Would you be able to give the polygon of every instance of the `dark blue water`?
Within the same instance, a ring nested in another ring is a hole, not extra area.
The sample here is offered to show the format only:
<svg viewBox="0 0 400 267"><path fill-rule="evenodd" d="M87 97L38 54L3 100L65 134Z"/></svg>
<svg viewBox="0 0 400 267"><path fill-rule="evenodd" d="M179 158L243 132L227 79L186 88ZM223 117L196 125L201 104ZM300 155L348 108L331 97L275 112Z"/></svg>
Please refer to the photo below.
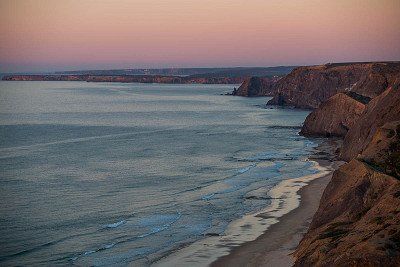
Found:
<svg viewBox="0 0 400 267"><path fill-rule="evenodd" d="M196 240L208 233L222 233L229 222L247 213L258 210L268 205L268 199L245 198L259 187L270 188L283 179L305 175L315 171L307 158L313 146L310 141L298 135L299 128L308 112L289 109L265 109L266 98L244 98L220 95L233 89L232 85L178 85L122 84L71 82L0 82L0 265L111 265L146 264L184 243Z"/></svg>

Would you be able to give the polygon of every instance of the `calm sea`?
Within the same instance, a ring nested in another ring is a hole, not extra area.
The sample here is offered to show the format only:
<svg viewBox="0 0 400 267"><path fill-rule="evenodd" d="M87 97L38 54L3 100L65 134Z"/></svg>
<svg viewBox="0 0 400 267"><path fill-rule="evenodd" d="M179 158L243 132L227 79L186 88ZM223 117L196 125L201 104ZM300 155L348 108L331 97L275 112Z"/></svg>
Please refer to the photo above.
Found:
<svg viewBox="0 0 400 267"><path fill-rule="evenodd" d="M291 109L265 108L266 98L245 98L221 95L232 90L233 85L175 85L63 82L0 82L0 265L107 265L147 264L184 244L200 239L209 234L222 234L230 221L268 206L268 198L255 195L262 188L269 189L284 179L297 177L315 172L307 158L315 144L297 133L308 112Z"/></svg>

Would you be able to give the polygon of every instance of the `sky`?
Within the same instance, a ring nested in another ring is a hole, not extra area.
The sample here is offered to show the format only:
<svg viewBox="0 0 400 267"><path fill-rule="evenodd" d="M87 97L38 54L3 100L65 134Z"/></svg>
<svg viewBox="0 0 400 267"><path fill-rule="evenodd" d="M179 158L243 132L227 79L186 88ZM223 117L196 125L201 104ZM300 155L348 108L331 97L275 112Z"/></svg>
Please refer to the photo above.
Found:
<svg viewBox="0 0 400 267"><path fill-rule="evenodd" d="M309 65L335 62L400 60L400 0L129 0L0 0L0 72L32 72L66 70L129 68L252 66L300 65Z"/></svg>

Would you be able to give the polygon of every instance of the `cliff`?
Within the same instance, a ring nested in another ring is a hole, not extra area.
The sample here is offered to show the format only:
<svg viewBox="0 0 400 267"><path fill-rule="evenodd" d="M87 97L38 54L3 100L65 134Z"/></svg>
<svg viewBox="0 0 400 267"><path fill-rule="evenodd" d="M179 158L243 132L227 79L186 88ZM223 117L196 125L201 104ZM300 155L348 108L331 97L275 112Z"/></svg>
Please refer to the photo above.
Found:
<svg viewBox="0 0 400 267"><path fill-rule="evenodd" d="M281 76L290 73L296 66L276 66L274 67L236 67L214 68L172 68L150 69L119 69L97 70L86 70L55 72L55 74L64 75L82 75L105 76L115 76L138 75L148 75L171 76L190 76L195 77L199 76L204 77L248 77L253 76L264 77Z"/></svg>
<svg viewBox="0 0 400 267"><path fill-rule="evenodd" d="M375 168L379 170L400 180L400 121L392 121L384 125L377 130L371 141L357 158L369 164Z"/></svg>
<svg viewBox="0 0 400 267"><path fill-rule="evenodd" d="M320 105L320 107L308 115L301 130L300 134L310 136L322 135L327 137L334 136L344 137L348 131L356 122L364 111L365 109L365 104L360 102L359 101L344 93L338 93L330 98L325 102Z"/></svg>
<svg viewBox="0 0 400 267"><path fill-rule="evenodd" d="M49 75L45 74L41 75L8 75L3 77L3 80L14 81L77 81L100 82L152 83L187 84L191 83L210 84L240 84L246 79L251 76L264 77L274 77L286 75L296 67L292 66L277 66L275 67L245 67L223 68L175 68L153 69L127 69L72 71L59 72Z"/></svg>
<svg viewBox="0 0 400 267"><path fill-rule="evenodd" d="M397 83L389 88L380 95L372 100L366 107L365 111L354 126L348 132L344 139L343 147L340 154L341 159L348 160L355 157L364 150L371 140L377 129L386 123L391 121L400 120L400 91L399 84Z"/></svg>
<svg viewBox="0 0 400 267"><path fill-rule="evenodd" d="M340 157L348 162L335 171L331 180L324 192L318 210L314 216L310 228L300 243L295 252L296 259L295 266L400 266L400 260L400 87L400 74L395 72L397 66L390 68L379 64L373 68L380 70L385 68L388 73L372 74L361 82L364 88L354 86L350 92L336 94L323 103L307 117L303 127L301 133L327 136L334 133L345 138L340 153ZM376 77L385 77L385 82Z"/></svg>
<svg viewBox="0 0 400 267"><path fill-rule="evenodd" d="M267 103L275 105L287 105L302 108L307 108L314 109L331 97L337 93L351 91L363 96L373 98L380 94L393 84L400 75L400 62L378 62L374 63L342 63L303 67L296 68L289 74L276 83L274 97Z"/></svg>
<svg viewBox="0 0 400 267"><path fill-rule="evenodd" d="M275 77L270 78L264 77L263 78L259 77L254 77L248 78L242 83L240 87L232 92L232 95L241 96L251 97L260 96L272 96L274 92L276 83L279 79L280 78L275 76Z"/></svg>
<svg viewBox="0 0 400 267"><path fill-rule="evenodd" d="M333 96L310 113L307 117L300 133L304 135L323 136L337 136L344 137L344 143L340 155L341 159L348 161L355 157L364 150L371 140L377 129L386 123L400 119L400 72L396 77L392 77L388 86L382 93L372 99L354 92L339 93ZM364 92L365 94L372 95L376 93L375 86L369 90L359 88L358 92Z"/></svg>
<svg viewBox="0 0 400 267"><path fill-rule="evenodd" d="M364 151L357 158L352 160L335 171L331 180L324 192L318 210L314 216L309 229L297 248L295 253L296 259L295 266L400 266L400 260L400 121L393 121L377 129L374 135Z"/></svg>
<svg viewBox="0 0 400 267"><path fill-rule="evenodd" d="M295 253L296 261L294 266L400 266L400 182L393 177L377 171L359 160L354 159L348 163L344 165L334 172L333 178L323 193L319 208L313 219L309 230L300 243Z"/></svg>

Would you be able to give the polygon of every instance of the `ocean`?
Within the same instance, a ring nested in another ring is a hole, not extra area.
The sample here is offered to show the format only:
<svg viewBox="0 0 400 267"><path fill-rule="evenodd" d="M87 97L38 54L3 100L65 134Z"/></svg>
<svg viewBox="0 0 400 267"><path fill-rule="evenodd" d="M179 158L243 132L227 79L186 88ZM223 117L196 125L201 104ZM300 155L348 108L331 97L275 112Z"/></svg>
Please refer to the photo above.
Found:
<svg viewBox="0 0 400 267"><path fill-rule="evenodd" d="M249 214L265 209L272 202L265 194L282 181L319 172L308 158L317 142L298 135L301 125L309 111L264 106L268 98L246 98L222 95L233 90L234 85L174 85L70 82L11 82L1 81L0 89L0 265L76 265L81 266L148 265L181 247L209 236L224 235L229 223Z"/></svg>

